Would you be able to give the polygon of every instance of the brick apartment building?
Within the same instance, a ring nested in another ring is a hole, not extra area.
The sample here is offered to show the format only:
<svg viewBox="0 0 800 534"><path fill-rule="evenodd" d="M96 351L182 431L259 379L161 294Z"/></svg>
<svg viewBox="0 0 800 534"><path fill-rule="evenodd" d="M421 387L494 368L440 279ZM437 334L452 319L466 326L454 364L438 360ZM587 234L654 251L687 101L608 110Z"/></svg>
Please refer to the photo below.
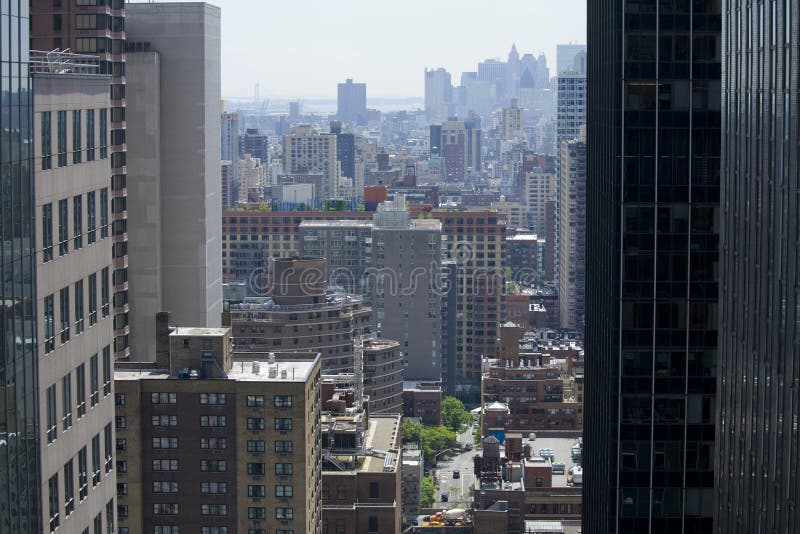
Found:
<svg viewBox="0 0 800 534"><path fill-rule="evenodd" d="M158 348L157 362L125 362L115 370L116 400L116 441L119 525L128 532L177 532L178 528L200 532L320 532L320 386L321 356L317 353L232 353L229 328L169 328L169 314L162 313L157 324Z"/></svg>

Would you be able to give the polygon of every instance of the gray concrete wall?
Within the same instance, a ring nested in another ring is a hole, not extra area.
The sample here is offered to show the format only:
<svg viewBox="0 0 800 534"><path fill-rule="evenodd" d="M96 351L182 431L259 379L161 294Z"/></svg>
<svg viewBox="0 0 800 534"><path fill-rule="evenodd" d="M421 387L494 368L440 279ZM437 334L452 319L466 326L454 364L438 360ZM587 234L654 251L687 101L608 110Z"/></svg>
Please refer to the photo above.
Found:
<svg viewBox="0 0 800 534"><path fill-rule="evenodd" d="M222 308L220 138L219 116L221 96L220 8L203 3L159 3L155 4L127 4L126 27L128 41L145 42L160 54L161 158L161 264L162 308L172 312L175 325L219 326Z"/></svg>
<svg viewBox="0 0 800 534"><path fill-rule="evenodd" d="M160 59L157 52L127 53L126 64L128 97L126 122L128 147L127 164L128 215L129 293L130 354L133 360L150 360L155 357L155 314L162 310L161 235L161 220L160 165L161 119L160 110Z"/></svg>

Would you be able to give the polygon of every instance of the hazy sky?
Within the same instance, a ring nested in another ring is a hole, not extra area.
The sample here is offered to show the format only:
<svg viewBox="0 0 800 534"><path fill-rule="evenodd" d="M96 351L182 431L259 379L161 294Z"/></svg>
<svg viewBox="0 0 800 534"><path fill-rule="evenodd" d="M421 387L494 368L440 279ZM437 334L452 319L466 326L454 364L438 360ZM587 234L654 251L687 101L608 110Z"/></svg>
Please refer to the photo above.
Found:
<svg viewBox="0 0 800 534"><path fill-rule="evenodd" d="M555 63L555 45L562 43L586 43L586 0L220 0L210 0L222 9L222 92L224 97L253 95L255 82L260 83L262 97L335 97L337 83L349 77L367 84L367 97L422 97L424 93L423 69L442 66L452 74L454 85L458 84L462 70L477 70L477 62L487 58L505 58L514 41L520 54L545 52L552 70Z"/></svg>

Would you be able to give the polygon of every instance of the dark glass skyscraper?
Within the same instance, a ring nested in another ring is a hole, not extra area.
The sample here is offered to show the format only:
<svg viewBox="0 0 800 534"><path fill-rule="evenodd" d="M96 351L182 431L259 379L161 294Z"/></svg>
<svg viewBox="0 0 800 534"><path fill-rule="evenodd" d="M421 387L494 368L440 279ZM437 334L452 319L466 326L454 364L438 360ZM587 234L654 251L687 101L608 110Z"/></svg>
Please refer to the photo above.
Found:
<svg viewBox="0 0 800 534"><path fill-rule="evenodd" d="M2 239L0 262L2 277L0 281L0 395L0 532L40 532L39 493L37 391L37 353L36 349L34 203L32 156L33 147L31 129L32 104L28 66L29 54L28 32L29 24L29 8L27 0L2 2L0 9L0 59L2 82L0 98L0 232Z"/></svg>
<svg viewBox="0 0 800 534"><path fill-rule="evenodd" d="M716 533L796 533L800 524L798 464L800 460L800 281L800 186L798 120L798 31L800 27L800 3L796 0L759 1L727 0L723 28L726 49L723 62L722 123L722 205L720 314L721 318L719 381Z"/></svg>
<svg viewBox="0 0 800 534"><path fill-rule="evenodd" d="M586 291L586 377L584 501L583 530L584 534L711 533L713 528L713 501L717 340L721 23L720 0L595 0L588 3L588 89Z"/></svg>

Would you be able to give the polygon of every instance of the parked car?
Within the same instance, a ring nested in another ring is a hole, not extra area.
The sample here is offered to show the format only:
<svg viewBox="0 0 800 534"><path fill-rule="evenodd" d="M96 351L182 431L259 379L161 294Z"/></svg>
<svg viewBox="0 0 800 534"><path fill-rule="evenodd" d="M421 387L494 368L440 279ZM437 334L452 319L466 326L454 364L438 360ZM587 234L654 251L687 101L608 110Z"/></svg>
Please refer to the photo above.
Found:
<svg viewBox="0 0 800 534"><path fill-rule="evenodd" d="M441 495L441 502L447 502L449 501L449 497L448 494L444 493L442 494Z"/></svg>
<svg viewBox="0 0 800 534"><path fill-rule="evenodd" d="M453 479L460 479L461 475L459 470L454 470L453 473Z"/></svg>
<svg viewBox="0 0 800 534"><path fill-rule="evenodd" d="M473 445L471 444L467 444L464 448L465 451L472 451L473 449Z"/></svg>

